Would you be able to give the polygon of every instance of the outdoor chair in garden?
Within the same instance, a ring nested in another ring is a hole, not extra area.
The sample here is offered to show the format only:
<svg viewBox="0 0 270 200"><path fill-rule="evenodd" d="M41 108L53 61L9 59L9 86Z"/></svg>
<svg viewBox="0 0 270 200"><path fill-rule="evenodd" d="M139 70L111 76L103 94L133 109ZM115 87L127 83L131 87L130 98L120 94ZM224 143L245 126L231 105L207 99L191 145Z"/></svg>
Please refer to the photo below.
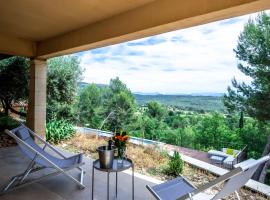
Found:
<svg viewBox="0 0 270 200"><path fill-rule="evenodd" d="M233 170L198 188L193 185L183 177L178 177L174 179L158 185L152 186L152 187L148 185L146 186L156 199L161 200L187 200L185 199L194 200L216 200L221 199L235 192L238 200L240 200L237 190L244 186L252 176L259 166L266 163L270 158L270 156L266 156L257 160L251 159L245 161L241 163L237 164ZM209 189L221 183L221 188L217 194L211 195L204 192Z"/></svg>
<svg viewBox="0 0 270 200"><path fill-rule="evenodd" d="M45 178L51 177L55 175L63 174L64 175L80 187L80 189L86 188L83 184L84 170L80 167L85 164L81 161L83 160L82 154L78 154L70 157L65 156L39 136L32 131L27 127L22 124L20 126L12 130L5 130L5 133L14 138L18 144L19 148L26 157L29 158L30 162L24 172L13 177L11 179L4 187L0 194L2 194L10 191L41 180ZM46 169L51 168L50 172L33 179L27 177L41 170ZM66 172L73 169L77 169L80 173L80 178L78 180Z"/></svg>
<svg viewBox="0 0 270 200"><path fill-rule="evenodd" d="M233 169L234 165L236 165L236 164L241 162L247 159L247 146L244 147L244 148L240 150L237 154L233 155L229 155L228 157L224 159L222 164L224 168L231 169Z"/></svg>
<svg viewBox="0 0 270 200"><path fill-rule="evenodd" d="M215 164L219 164L228 169L232 169L234 165L245 160L247 156L247 146L245 146L242 150L238 150L227 148L222 148L222 151L212 150L208 151L208 156L211 162Z"/></svg>

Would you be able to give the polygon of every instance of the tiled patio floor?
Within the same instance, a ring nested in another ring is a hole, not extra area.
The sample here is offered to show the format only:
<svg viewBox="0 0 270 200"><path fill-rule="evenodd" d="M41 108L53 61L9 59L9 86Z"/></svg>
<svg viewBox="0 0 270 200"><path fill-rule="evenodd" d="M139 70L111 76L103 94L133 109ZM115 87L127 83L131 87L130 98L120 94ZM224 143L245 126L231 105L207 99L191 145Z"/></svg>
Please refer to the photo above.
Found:
<svg viewBox="0 0 270 200"><path fill-rule="evenodd" d="M87 188L80 191L74 183L62 175L55 176L34 184L29 185L4 195L0 196L1 200L91 200L91 184L92 160L88 158L84 158L85 166L83 167L86 172L84 182ZM0 148L0 188L5 183L13 176L19 173L23 172L29 161L22 155L16 146L12 147ZM131 199L131 176L125 173L119 173L118 178L118 199L123 200L127 200ZM95 195L94 199L99 200L106 200L106 173L96 171L95 180ZM135 200L149 200L153 199L152 197L146 188L146 184L153 185L151 182L135 177ZM110 199L115 199L115 184L115 174L110 174ZM73 169L70 173L77 176L78 171Z"/></svg>

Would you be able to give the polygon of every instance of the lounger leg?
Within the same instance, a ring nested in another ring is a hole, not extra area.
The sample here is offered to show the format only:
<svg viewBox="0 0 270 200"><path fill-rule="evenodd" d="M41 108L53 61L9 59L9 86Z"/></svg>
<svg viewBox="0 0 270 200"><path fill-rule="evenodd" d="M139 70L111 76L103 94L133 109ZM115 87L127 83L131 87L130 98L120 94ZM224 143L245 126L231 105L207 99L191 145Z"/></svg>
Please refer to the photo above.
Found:
<svg viewBox="0 0 270 200"><path fill-rule="evenodd" d="M94 200L94 167L92 167L92 199L90 200Z"/></svg>
<svg viewBox="0 0 270 200"><path fill-rule="evenodd" d="M25 185L22 180L26 178L29 174L39 171L45 168L46 167L39 167L41 168L37 168L33 169L33 167L29 172L29 170L24 172L24 173L16 175L17 176L12 177L10 181L8 182L6 187L4 187L4 190L3 188L1 192L0 190L0 194L1 196L2 192L6 193L9 190L13 190L14 188L18 188L22 186L23 185ZM18 180L20 180L20 182L16 184L16 185L11 188L11 186ZM28 184L32 182L32 181L28 182L26 183Z"/></svg>
<svg viewBox="0 0 270 200"><path fill-rule="evenodd" d="M84 170L80 167L75 168L78 169L80 171Z"/></svg>
<svg viewBox="0 0 270 200"><path fill-rule="evenodd" d="M23 182L32 170L34 168L31 168L27 170L24 174L19 183L19 184L23 183Z"/></svg>
<svg viewBox="0 0 270 200"><path fill-rule="evenodd" d="M238 192L236 190L235 193L237 197L238 200L241 200Z"/></svg>
<svg viewBox="0 0 270 200"><path fill-rule="evenodd" d="M116 187L115 185L116 192L115 190L116 194L116 198L117 200L118 190L118 172L116 170Z"/></svg>
<svg viewBox="0 0 270 200"><path fill-rule="evenodd" d="M62 173L72 180L74 182L81 188L79 189L84 189L85 187L83 184L72 176L67 173L66 171L62 171Z"/></svg>
<svg viewBox="0 0 270 200"><path fill-rule="evenodd" d="M81 170L80 178L80 182L83 186L84 175L84 172L85 171Z"/></svg>
<svg viewBox="0 0 270 200"><path fill-rule="evenodd" d="M193 200L192 194L189 193L189 199L192 200Z"/></svg>
<svg viewBox="0 0 270 200"><path fill-rule="evenodd" d="M107 172L107 200L109 200L109 191L110 179L109 181L110 172Z"/></svg>
<svg viewBox="0 0 270 200"><path fill-rule="evenodd" d="M11 186L17 179L19 177L13 177L11 180L3 190L3 191L7 191Z"/></svg>
<svg viewBox="0 0 270 200"><path fill-rule="evenodd" d="M3 191L7 191L12 185L16 180L20 178L20 182L17 184L22 184L22 183L32 170L34 165L35 165L35 157L30 163L24 172L24 173L18 175L12 178L11 180L3 190Z"/></svg>
<svg viewBox="0 0 270 200"><path fill-rule="evenodd" d="M23 176L20 181L19 184L23 183L23 182L25 179L29 174L32 170L35 165L35 161L37 157L37 153L33 159L32 159L27 168L23 174L22 176Z"/></svg>

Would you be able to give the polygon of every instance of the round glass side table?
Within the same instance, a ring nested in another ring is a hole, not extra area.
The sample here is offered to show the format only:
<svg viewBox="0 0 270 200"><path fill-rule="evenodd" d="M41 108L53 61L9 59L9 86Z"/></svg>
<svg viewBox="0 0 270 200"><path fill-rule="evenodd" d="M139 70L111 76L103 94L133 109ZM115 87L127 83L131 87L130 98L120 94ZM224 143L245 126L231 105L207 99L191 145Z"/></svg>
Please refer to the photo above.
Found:
<svg viewBox="0 0 270 200"><path fill-rule="evenodd" d="M100 164L99 159L93 161L92 176L92 200L94 200L94 184L95 180L94 176L95 174L95 170L98 170L103 172L107 172L107 200L109 200L109 196L110 186L109 188L110 173L115 172L116 174L116 181L115 188L116 198L117 200L118 180L118 172L119 172L132 168L132 200L134 200L134 165L132 161L132 160L127 158L123 160L123 163L119 164L117 158L115 158L113 162L113 167L109 169L104 169L100 167Z"/></svg>

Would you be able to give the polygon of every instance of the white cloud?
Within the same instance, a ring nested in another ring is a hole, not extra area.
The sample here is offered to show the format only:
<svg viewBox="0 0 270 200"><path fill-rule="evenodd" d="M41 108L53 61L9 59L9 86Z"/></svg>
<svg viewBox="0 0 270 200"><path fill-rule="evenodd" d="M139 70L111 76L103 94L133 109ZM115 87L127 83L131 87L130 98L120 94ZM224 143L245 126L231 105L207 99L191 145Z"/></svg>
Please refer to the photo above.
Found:
<svg viewBox="0 0 270 200"><path fill-rule="evenodd" d="M195 27L176 31L134 41L85 52L79 54L81 58L81 66L85 68L84 81L89 82L108 84L110 79L118 76L134 92L182 93L205 92L224 92L234 76L239 80L244 81L249 81L249 78L243 75L237 68L237 61L233 49L236 47L238 36L251 15L239 17L212 23Z"/></svg>

